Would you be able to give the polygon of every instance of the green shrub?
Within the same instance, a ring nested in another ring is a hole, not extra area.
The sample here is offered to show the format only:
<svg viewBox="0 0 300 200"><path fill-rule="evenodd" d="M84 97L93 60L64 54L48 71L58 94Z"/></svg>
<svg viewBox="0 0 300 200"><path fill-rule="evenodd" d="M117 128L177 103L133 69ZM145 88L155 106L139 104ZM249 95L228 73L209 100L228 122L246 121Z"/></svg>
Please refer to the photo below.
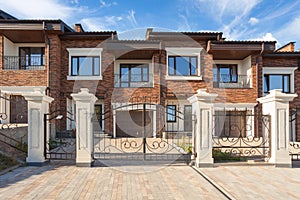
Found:
<svg viewBox="0 0 300 200"><path fill-rule="evenodd" d="M16 146L18 149L22 150L22 151L27 153L28 151L28 145L25 143L18 142Z"/></svg>
<svg viewBox="0 0 300 200"><path fill-rule="evenodd" d="M242 157L239 155L235 155L228 152L223 152L219 149L213 149L212 154L213 157L216 162L229 161L247 161L247 158L243 157Z"/></svg>
<svg viewBox="0 0 300 200"><path fill-rule="evenodd" d="M18 162L12 158L9 157L2 154L0 154L0 171L16 165L18 164Z"/></svg>

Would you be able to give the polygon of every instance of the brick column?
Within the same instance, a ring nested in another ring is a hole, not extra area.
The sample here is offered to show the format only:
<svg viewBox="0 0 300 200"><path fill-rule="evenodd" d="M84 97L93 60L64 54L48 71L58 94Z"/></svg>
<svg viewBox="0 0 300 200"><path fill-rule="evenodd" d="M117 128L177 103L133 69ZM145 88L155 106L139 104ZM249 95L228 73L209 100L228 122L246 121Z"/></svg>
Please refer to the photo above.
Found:
<svg viewBox="0 0 300 200"><path fill-rule="evenodd" d="M289 101L292 101L298 94L287 94L283 93L279 90L271 90L267 96L256 99L262 104L263 110L263 114L267 114L271 116L271 157L268 162L275 164L278 167L291 167L291 159L289 155L289 149L288 151L289 143Z"/></svg>
<svg viewBox="0 0 300 200"><path fill-rule="evenodd" d="M76 165L80 167L91 167L93 160L92 161L93 146L93 130L92 117L94 113L94 105L97 99L94 94L90 93L87 88L81 88L81 92L74 94L70 94L76 103Z"/></svg>
<svg viewBox="0 0 300 200"><path fill-rule="evenodd" d="M196 122L193 128L193 137L195 140L194 144L196 153L196 163L195 163L197 167L212 167L214 162L212 156L212 137L213 125L212 120L213 122L214 105L214 101L218 94L211 94L205 91L207 89L199 89L195 95L191 96L188 100L192 105L192 112L195 118Z"/></svg>

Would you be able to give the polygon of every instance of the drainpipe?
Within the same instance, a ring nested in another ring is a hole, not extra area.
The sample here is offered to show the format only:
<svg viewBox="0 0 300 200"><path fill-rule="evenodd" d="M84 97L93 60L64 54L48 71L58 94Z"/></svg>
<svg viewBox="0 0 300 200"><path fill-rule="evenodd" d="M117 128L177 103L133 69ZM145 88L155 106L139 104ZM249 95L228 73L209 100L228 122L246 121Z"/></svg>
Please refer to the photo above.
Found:
<svg viewBox="0 0 300 200"><path fill-rule="evenodd" d="M50 86L50 40L46 31L46 25L44 20L42 24L43 28L43 32L45 37L45 42L47 45L47 54L48 52L47 59L47 88L51 87Z"/></svg>
<svg viewBox="0 0 300 200"><path fill-rule="evenodd" d="M262 81L263 77L261 72L261 74L259 74L259 60L261 55L262 57L262 53L263 54L265 49L264 47L265 45L263 41L261 48L261 51L259 55L257 56L260 56L256 58L256 62L257 70L256 68L257 77L256 81L257 89L257 96L258 98L262 97L263 87L261 91L259 89L260 85L259 84L260 80L259 82L260 79L262 84L263 84L263 79ZM260 66L261 68L263 67L261 66Z"/></svg>
<svg viewBox="0 0 300 200"><path fill-rule="evenodd" d="M162 52L161 47L161 43L160 41L159 52L159 68L160 84L160 102L159 100L160 105L162 105L162 101L163 91L162 92L163 88L163 87L161 83L162 83L162 76L161 72L162 74L162 68L161 70L162 66Z"/></svg>

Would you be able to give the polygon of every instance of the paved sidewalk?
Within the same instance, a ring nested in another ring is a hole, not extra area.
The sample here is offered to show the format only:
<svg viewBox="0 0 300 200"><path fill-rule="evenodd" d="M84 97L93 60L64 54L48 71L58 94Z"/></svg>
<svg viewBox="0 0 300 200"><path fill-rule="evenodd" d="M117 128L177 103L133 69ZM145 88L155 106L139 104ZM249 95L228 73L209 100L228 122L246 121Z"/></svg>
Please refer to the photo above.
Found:
<svg viewBox="0 0 300 200"><path fill-rule="evenodd" d="M221 167L209 168L202 168L199 170L227 191L233 197L237 199L253 199L257 200L262 199L281 199L285 200L300 199L300 168L276 168L273 166L219 166Z"/></svg>
<svg viewBox="0 0 300 200"><path fill-rule="evenodd" d="M66 166L57 165L51 165L40 167L21 167L0 177L0 199L94 199L103 199L107 200L112 199L161 199L165 200L174 199L187 199L191 200L208 199L226 199L218 190L211 185L191 167L185 165L177 166L147 165L149 166L123 166L107 167L79 168L72 165Z"/></svg>

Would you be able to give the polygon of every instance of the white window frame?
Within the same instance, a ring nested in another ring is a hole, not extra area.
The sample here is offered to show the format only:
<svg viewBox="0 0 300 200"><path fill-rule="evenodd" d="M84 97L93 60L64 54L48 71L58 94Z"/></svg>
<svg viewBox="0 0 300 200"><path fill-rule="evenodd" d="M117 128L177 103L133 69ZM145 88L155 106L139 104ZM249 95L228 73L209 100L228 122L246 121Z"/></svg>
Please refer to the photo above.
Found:
<svg viewBox="0 0 300 200"><path fill-rule="evenodd" d="M178 47L176 48L165 48L166 52L167 52L166 61L166 80L202 80L201 70L200 55L203 48L182 48ZM175 75L177 76L171 75L169 75L168 70L169 63L168 65L169 56L196 56L197 58L197 75L195 76L183 76Z"/></svg>
<svg viewBox="0 0 300 200"><path fill-rule="evenodd" d="M67 50L69 53L69 64L67 80L102 80L102 67L101 62L102 64L102 56L101 56L103 49L101 48L67 48ZM100 58L100 62L99 64L100 68L100 72L99 76L72 76L71 74L72 66L72 56L96 56Z"/></svg>
<svg viewBox="0 0 300 200"><path fill-rule="evenodd" d="M264 75L270 74L275 75L273 74L280 75L290 75L290 93L294 93L294 71L298 68L296 67L263 67L263 74L262 79L263 89L264 87ZM262 91L263 95L263 96L268 95Z"/></svg>

